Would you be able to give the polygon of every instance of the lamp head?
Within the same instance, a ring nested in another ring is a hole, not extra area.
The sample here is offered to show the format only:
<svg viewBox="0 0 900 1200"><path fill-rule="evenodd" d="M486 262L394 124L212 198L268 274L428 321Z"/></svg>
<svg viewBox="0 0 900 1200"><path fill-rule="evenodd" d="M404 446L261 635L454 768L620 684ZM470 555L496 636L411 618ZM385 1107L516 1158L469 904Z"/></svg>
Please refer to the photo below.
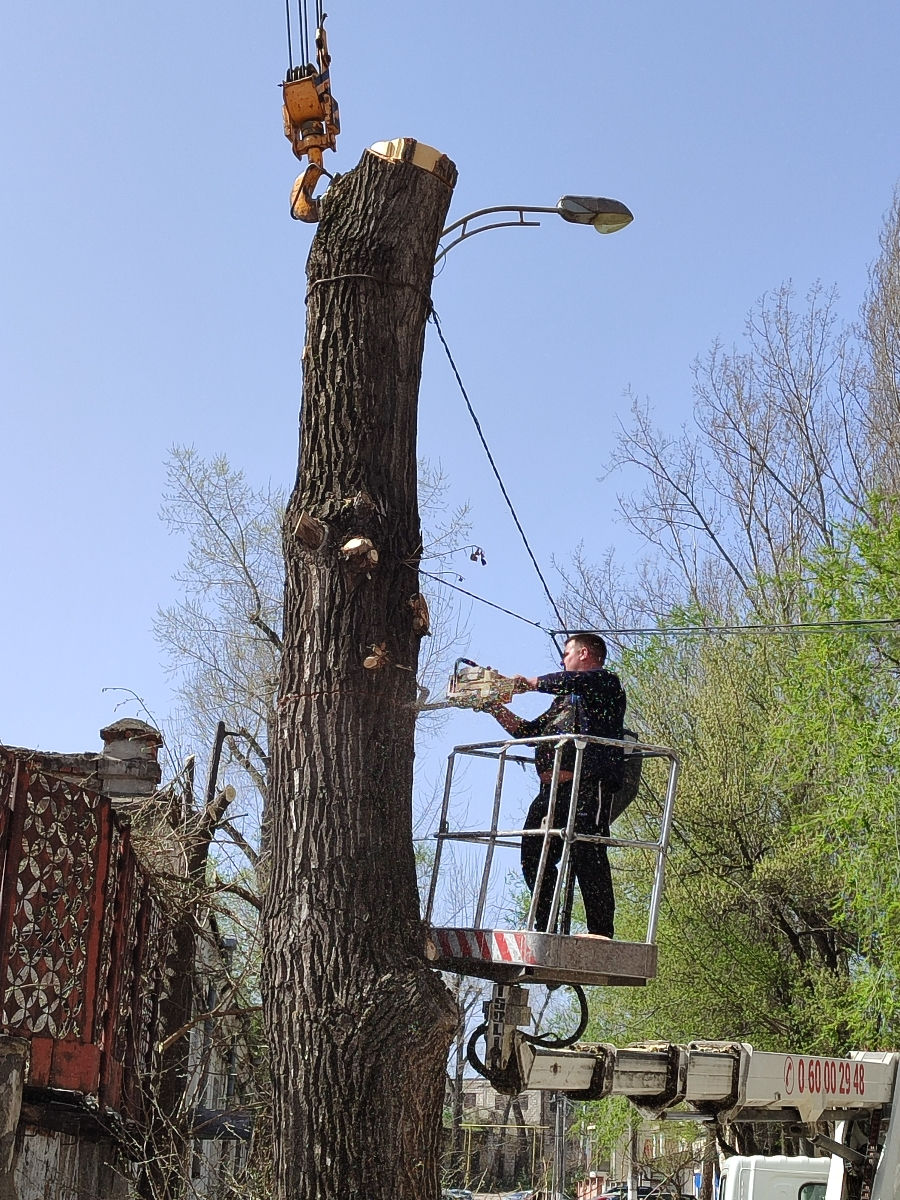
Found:
<svg viewBox="0 0 900 1200"><path fill-rule="evenodd" d="M566 195L557 202L556 210L564 220L575 223L592 225L599 233L613 233L623 228L633 220L633 215L626 205L616 200L598 197Z"/></svg>

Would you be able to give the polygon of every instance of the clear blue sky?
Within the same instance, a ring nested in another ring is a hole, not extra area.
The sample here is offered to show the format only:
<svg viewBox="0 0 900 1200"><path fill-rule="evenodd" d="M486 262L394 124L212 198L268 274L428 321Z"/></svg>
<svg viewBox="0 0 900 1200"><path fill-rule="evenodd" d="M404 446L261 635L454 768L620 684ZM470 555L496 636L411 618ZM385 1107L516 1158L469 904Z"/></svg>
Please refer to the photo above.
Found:
<svg viewBox="0 0 900 1200"><path fill-rule="evenodd" d="M900 15L895 4L759 0L752 4L643 0L641 4L334 1L328 5L333 82L345 125L333 167L348 170L372 141L408 134L436 146L456 160L460 175L451 215L498 202L553 204L562 192L606 194L626 201L637 217L632 227L608 239L549 218L539 230L492 232L454 250L433 290L436 307L495 453L543 563L582 540L598 554L624 536L610 518L616 483L597 484L629 386L655 403L661 422L677 427L690 412L690 362L716 337L733 341L753 300L789 276L802 291L817 278L837 282L848 319L858 311L881 222L900 174ZM169 691L150 628L157 605L170 601L183 549L158 521L167 446L192 442L204 455L223 450L254 479L290 483L295 469L305 262L312 231L289 220L287 200L296 165L282 133L278 84L286 64L282 3L28 3L12 0L4 13L0 307L0 367L4 405L2 472L3 638L0 741L65 751L96 747L98 729L115 715L108 686L131 687L164 715ZM431 332L421 398L421 454L443 461L459 501L468 500L489 567L464 564L468 585L541 621L547 612ZM552 661L543 635L479 610L472 613L472 654L512 670L537 671Z"/></svg>

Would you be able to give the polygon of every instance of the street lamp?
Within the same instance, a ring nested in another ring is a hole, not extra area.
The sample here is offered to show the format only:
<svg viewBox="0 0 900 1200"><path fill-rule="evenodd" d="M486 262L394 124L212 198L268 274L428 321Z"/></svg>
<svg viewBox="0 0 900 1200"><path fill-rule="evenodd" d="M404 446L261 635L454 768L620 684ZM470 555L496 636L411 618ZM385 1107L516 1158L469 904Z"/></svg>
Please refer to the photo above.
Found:
<svg viewBox="0 0 900 1200"><path fill-rule="evenodd" d="M441 261L450 250L464 240L490 229L505 227L532 227L540 225L539 221L525 219L526 214L556 214L571 223L591 225L600 233L609 234L622 229L633 220L633 215L626 205L616 200L598 197L566 195L562 197L555 207L536 207L516 205L507 205L488 207L469 214L445 228L442 233L442 238L459 231L457 236L436 256L435 264ZM471 228L470 224L478 219L496 213L515 213L518 219L494 221Z"/></svg>

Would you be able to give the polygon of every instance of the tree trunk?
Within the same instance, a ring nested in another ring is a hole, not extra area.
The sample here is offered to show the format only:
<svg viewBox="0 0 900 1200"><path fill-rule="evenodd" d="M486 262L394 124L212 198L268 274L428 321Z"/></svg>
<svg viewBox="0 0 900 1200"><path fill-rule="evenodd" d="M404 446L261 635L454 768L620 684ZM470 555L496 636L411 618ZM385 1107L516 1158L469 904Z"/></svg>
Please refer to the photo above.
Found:
<svg viewBox="0 0 900 1200"><path fill-rule="evenodd" d="M425 960L412 842L411 797L419 625L414 623L421 543L416 491L416 409L434 255L457 172L445 158L432 171L365 153L358 167L335 182L323 200L321 221L308 259L308 309L298 478L285 517L284 641L270 804L271 866L264 911L264 1007L272 1061L276 1200L336 1200L357 1195L376 1200L437 1200L446 1057L457 1017L449 993Z"/></svg>

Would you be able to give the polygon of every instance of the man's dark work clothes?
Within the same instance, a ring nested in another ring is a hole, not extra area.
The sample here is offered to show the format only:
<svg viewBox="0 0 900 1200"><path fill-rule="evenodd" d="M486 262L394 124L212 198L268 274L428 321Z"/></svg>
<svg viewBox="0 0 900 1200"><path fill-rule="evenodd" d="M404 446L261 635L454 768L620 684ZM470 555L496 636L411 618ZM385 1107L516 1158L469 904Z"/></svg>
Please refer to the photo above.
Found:
<svg viewBox="0 0 900 1200"><path fill-rule="evenodd" d="M564 733L578 733L621 740L627 698L617 675L602 668L581 671L563 671L538 677L536 690L556 696L548 711L533 720L521 720L514 735L520 739ZM620 748L589 745L584 752L576 806L575 833L609 836L610 795L622 785L624 755ZM588 932L613 937L614 897L606 846L581 841L573 843L571 863L583 899ZM524 829L538 829L548 812L555 745L543 742L535 748L535 764L541 781L539 794L528 809ZM563 842L560 837L551 837L534 926L545 931L547 927ZM543 841L539 836L522 837L521 861L524 879L533 893ZM572 789L572 780L559 783L551 828L565 828ZM561 753L560 772L573 772L575 763L575 746L568 742Z"/></svg>

